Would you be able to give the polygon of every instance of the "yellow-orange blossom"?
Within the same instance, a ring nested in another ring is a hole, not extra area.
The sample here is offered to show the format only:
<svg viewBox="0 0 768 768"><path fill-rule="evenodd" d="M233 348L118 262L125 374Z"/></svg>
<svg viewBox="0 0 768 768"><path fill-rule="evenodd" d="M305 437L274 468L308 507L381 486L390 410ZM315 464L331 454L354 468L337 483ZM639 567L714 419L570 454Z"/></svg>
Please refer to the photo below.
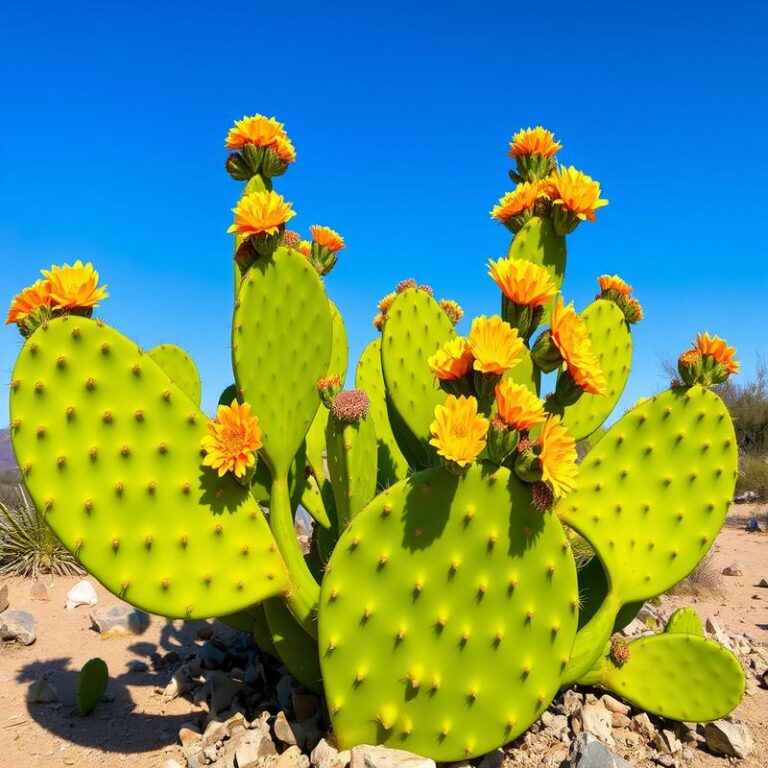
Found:
<svg viewBox="0 0 768 768"><path fill-rule="evenodd" d="M235 222L228 228L227 232L248 235L266 234L271 235L277 233L280 226L285 224L297 213L291 209L291 203L285 201L284 197L271 190L256 192L243 196L232 210L235 215Z"/></svg>
<svg viewBox="0 0 768 768"><path fill-rule="evenodd" d="M605 376L597 358L592 349L590 338L584 321L574 310L572 302L566 306L562 297L558 297L553 310L551 324L551 333L552 339L564 361L568 371L576 384L590 394L603 395L606 385Z"/></svg>
<svg viewBox="0 0 768 768"><path fill-rule="evenodd" d="M485 448L486 436L489 424L488 420L479 414L477 400L471 397L448 395L444 405L438 405L435 409L435 417L430 427L431 435L430 444L436 448L438 455L463 468L473 462Z"/></svg>
<svg viewBox="0 0 768 768"><path fill-rule="evenodd" d="M489 273L504 295L512 302L517 305L533 307L546 305L557 293L557 289L549 272L546 268L524 259L515 259L503 258L495 262L489 260Z"/></svg>
<svg viewBox="0 0 768 768"><path fill-rule="evenodd" d="M575 439L561 423L561 416L554 416L547 419L542 428L539 437L541 448L540 455L542 475L542 480L549 485L555 498L562 497L576 488L576 480L578 475L577 456Z"/></svg>
<svg viewBox="0 0 768 768"><path fill-rule="evenodd" d="M208 434L203 437L200 445L205 452L203 464L217 470L219 477L230 471L237 477L244 476L248 468L254 466L256 459L255 452L262 447L261 432L257 418L251 414L251 405L247 403L239 404L235 398L230 406L222 405L218 407L216 419L208 422L207 426Z"/></svg>
<svg viewBox="0 0 768 768"><path fill-rule="evenodd" d="M489 317L481 316L474 319L468 336L468 342L474 359L473 368L481 373L502 374L507 370L513 368L522 358L525 352L524 344L517 331L497 315Z"/></svg>
<svg viewBox="0 0 768 768"><path fill-rule="evenodd" d="M697 334L695 347L700 351L702 355L708 355L724 366L729 373L734 374L738 372L740 363L734 359L736 352L736 348L728 346L726 341L717 336L710 337L709 333Z"/></svg>

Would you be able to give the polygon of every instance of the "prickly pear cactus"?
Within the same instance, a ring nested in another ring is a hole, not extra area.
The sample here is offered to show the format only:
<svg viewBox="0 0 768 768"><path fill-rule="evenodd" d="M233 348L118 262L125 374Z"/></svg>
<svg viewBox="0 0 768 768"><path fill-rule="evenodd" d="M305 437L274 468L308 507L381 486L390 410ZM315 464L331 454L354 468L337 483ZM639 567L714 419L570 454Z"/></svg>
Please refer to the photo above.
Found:
<svg viewBox="0 0 768 768"><path fill-rule="evenodd" d="M248 631L304 685L325 694L337 744L383 743L449 762L482 754L520 735L537 719L559 689L576 682L605 688L652 713L691 721L722 717L739 704L745 675L732 653L704 637L695 612L678 610L662 634L626 642L612 634L630 621L644 601L667 590L693 570L714 542L733 494L737 456L734 426L715 388L739 370L732 347L705 332L678 358L679 381L615 419L611 416L626 386L633 358L632 326L644 317L630 286L617 275L600 275L595 301L579 311L563 294L567 236L606 204L596 180L554 159L563 146L543 127L521 130L510 141L514 187L490 212L514 236L505 256L489 262L488 273L501 291L500 313L475 316L463 330L460 304L434 298L430 287L406 279L381 299L373 325L382 335L365 348L355 373L355 390L344 390L348 356L346 327L324 281L347 244L329 227L311 225L307 239L285 227L297 214L275 187L297 157L283 124L259 114L236 122L226 137L228 174L244 184L233 211L235 294L231 334L233 378L211 419L200 410L201 381L191 357L170 343L145 351L92 316L108 295L91 264L54 266L13 299L7 318L25 339L10 381L11 435L24 483L49 524L84 567L116 595L143 609L171 617L215 617ZM295 519L301 509L315 520L310 542L296 535ZM580 535L594 556L578 571L571 548ZM601 436L579 462L576 442L598 432ZM541 398L542 373L555 376L554 392ZM84 684L79 698L92 705L98 685Z"/></svg>
<svg viewBox="0 0 768 768"><path fill-rule="evenodd" d="M76 700L78 712L81 716L87 715L101 700L106 690L108 679L108 668L103 659L96 657L86 662L81 669L77 679Z"/></svg>

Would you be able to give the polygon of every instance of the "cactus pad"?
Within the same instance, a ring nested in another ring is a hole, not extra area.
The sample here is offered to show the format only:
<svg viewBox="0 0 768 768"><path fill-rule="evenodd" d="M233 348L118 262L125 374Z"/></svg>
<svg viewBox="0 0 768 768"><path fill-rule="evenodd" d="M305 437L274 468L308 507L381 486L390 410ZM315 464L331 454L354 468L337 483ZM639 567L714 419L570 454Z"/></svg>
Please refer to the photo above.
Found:
<svg viewBox="0 0 768 768"><path fill-rule="evenodd" d="M316 382L326 374L331 357L332 335L331 312L321 279L303 256L294 250L281 247L272 256L257 259L243 278L234 315L232 353L237 385L243 399L251 404L263 432L263 447L261 451L276 475L284 477L303 440L320 404Z"/></svg>
<svg viewBox="0 0 768 768"><path fill-rule="evenodd" d="M361 356L356 371L355 386L367 392L370 404L369 414L373 421L378 445L377 480L379 488L385 488L406 477L408 470L408 464L397 443L390 424L387 409L386 394L381 366L380 338L378 338L366 345Z"/></svg>
<svg viewBox="0 0 768 768"><path fill-rule="evenodd" d="M149 349L147 353L182 391L186 393L195 406L200 407L201 401L202 387L198 370L192 358L180 347L170 344L162 344ZM234 396L225 404L230 405Z"/></svg>
<svg viewBox="0 0 768 768"><path fill-rule="evenodd" d="M598 429L608 417L623 393L629 374L632 357L632 337L622 311L612 301L598 300L588 306L580 315L584 321L595 353L606 378L606 391L602 396L585 393L572 405L564 409L563 423L570 431L576 440L584 439Z"/></svg>
<svg viewBox="0 0 768 768"><path fill-rule="evenodd" d="M556 692L576 632L578 599L575 564L563 529L554 515L541 513L532 508L530 489L505 470L477 464L458 478L440 467L420 472L384 491L355 518L339 540L323 582L319 614L319 647L327 697L336 736L343 749L358 743L380 743L429 755L438 760L451 760L484 753L514 738L536 720Z"/></svg>
<svg viewBox="0 0 768 768"><path fill-rule="evenodd" d="M390 405L394 410L399 420L392 421L393 430L401 449L412 467L430 466L435 456L435 449L429 445L430 429L436 406L444 402L446 394L440 387L428 364L428 360L443 344L456 336L452 323L436 301L426 292L412 287L399 294L388 311L381 340L382 370ZM408 433L398 435L398 428Z"/></svg>
<svg viewBox="0 0 768 768"><path fill-rule="evenodd" d="M76 701L78 712L81 716L88 714L101 700L106 690L108 679L108 668L103 659L96 657L86 662L81 669L78 676L76 692Z"/></svg>
<svg viewBox="0 0 768 768"><path fill-rule="evenodd" d="M695 609L688 607L680 608L673 612L668 621L665 628L665 632L674 634L678 633L695 635L703 637L704 631L701 619Z"/></svg>
<svg viewBox="0 0 768 768"><path fill-rule="evenodd" d="M200 445L207 419L158 365L129 340L98 321L72 316L58 319L33 334L18 355L11 388L12 440L27 488L52 529L88 571L115 594L150 612L173 617L200 618L234 612L287 588L287 574L268 526L254 498L230 475L219 478L214 471L201 465Z"/></svg>

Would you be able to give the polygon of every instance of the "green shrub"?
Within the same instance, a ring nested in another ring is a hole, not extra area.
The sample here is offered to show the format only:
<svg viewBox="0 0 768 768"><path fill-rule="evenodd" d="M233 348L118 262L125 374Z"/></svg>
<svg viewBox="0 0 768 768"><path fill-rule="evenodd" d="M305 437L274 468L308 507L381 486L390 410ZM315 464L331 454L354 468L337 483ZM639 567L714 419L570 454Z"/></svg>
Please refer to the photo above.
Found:
<svg viewBox="0 0 768 768"><path fill-rule="evenodd" d="M739 471L736 487L737 493L752 492L756 494L758 501L768 501L768 455L757 455L749 453L744 453L740 456Z"/></svg>

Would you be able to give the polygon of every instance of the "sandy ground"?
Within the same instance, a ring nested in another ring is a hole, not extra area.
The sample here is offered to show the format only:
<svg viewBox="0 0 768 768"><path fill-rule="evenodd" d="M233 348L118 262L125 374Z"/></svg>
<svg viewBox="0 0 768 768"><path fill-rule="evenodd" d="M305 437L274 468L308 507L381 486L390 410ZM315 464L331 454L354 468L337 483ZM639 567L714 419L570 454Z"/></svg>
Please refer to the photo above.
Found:
<svg viewBox="0 0 768 768"><path fill-rule="evenodd" d="M196 710L183 698L166 703L160 695L173 670L173 665L163 665L163 655L173 652L183 655L201 644L197 634L206 622L182 622L153 617L148 630L140 637L103 640L91 627L85 606L68 613L64 608L65 595L76 579L46 579L50 602L35 601L30 596L31 581L8 580L12 609L29 609L38 620L38 640L31 646L0 645L0 743L4 765L38 768L113 766L123 765L139 768L159 768L166 757L175 757L183 764L176 741L179 726ZM768 589L756 587L760 580L768 577L768 535L747 533L742 526L753 510L735 506L714 547L713 567L719 570L737 560L742 566L744 576L719 577L723 594L704 598L685 596L671 598L676 605L694 605L703 617L716 616L730 633L749 632L757 640L768 645ZM84 662L97 655L107 662L110 672L109 692L115 701L100 703L88 717L79 717L74 710L76 677ZM745 768L765 768L768 764L768 691L753 686L734 715L748 724L756 741L755 751L740 764ZM60 705L26 704L26 694L30 683L47 672L63 700ZM696 768L725 768L727 761L698 751L692 765ZM149 672L130 672L127 665L135 659L149 664ZM113 597L94 582L101 605L116 601ZM231 631L217 622L211 622L217 635Z"/></svg>

